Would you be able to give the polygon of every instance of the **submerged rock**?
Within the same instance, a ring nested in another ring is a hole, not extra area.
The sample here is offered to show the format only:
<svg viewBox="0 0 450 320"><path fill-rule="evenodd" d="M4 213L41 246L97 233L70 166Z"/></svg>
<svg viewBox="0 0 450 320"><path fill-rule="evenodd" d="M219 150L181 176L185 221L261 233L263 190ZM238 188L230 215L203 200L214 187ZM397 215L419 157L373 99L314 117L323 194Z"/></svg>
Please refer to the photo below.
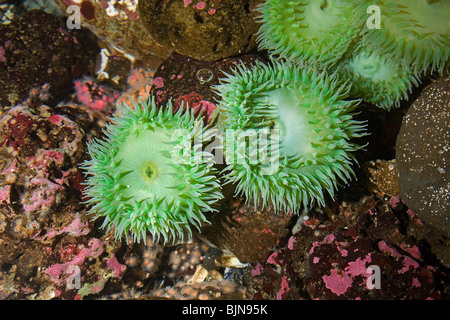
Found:
<svg viewBox="0 0 450 320"><path fill-rule="evenodd" d="M412 105L405 116L397 140L396 160L399 173L399 185L401 196L410 209L420 217L423 221L439 230L445 235L450 235L450 170L449 166L450 152L450 77L438 81L429 86Z"/></svg>
<svg viewBox="0 0 450 320"><path fill-rule="evenodd" d="M33 108L19 105L12 108L4 109L0 117L0 299L50 299L54 298L79 299L102 291L109 279L119 279L127 267L117 260L115 255L120 244L114 241L97 237L95 228L84 204L80 203L83 177L79 164L86 157L85 140L86 136L82 127L66 115L44 105Z"/></svg>
<svg viewBox="0 0 450 320"><path fill-rule="evenodd" d="M368 187L370 191L377 193L381 195L395 196L399 196L398 183L398 171L397 166L395 160L377 160L375 161L370 161L363 164L363 168L368 178Z"/></svg>
<svg viewBox="0 0 450 320"><path fill-rule="evenodd" d="M207 123L213 123L217 102L219 97L212 87L219 84L219 79L224 77L224 73L230 73L235 66L240 63L250 66L260 60L265 62L265 57L260 54L247 54L221 60L217 61L203 61L194 59L174 52L167 60L162 63L155 73L151 90L151 94L156 95L156 101L158 105L166 105L170 99L177 110L183 102L184 107L188 106L194 110L196 114L202 113Z"/></svg>
<svg viewBox="0 0 450 320"><path fill-rule="evenodd" d="M253 299L318 299L337 300L360 299L364 300L391 299L397 300L412 299L442 299L448 296L448 270L437 261L425 242L417 242L415 237L405 233L405 228L411 218L406 207L398 197L393 197L372 195L361 198L359 202L335 202L323 208L315 208L308 213L308 218L303 217L297 224L297 228L272 249L258 262L253 264L248 281Z"/></svg>
<svg viewBox="0 0 450 320"><path fill-rule="evenodd" d="M255 34L260 25L254 20L257 14L255 7L260 1L256 0L222 1L209 0L201 1L182 0L160 1L149 0L145 1L139 1L138 10L140 16L151 35L155 39L161 44L174 49L178 53L200 60L213 61L233 56L247 52L256 46Z"/></svg>
<svg viewBox="0 0 450 320"><path fill-rule="evenodd" d="M241 267L247 263L258 261L262 257L284 237L288 234L292 214L277 213L270 207L258 211L252 204L246 204L243 198L234 198L224 210L219 214L213 215L210 225L203 227L199 237L228 253L233 254L220 257L220 264L224 266L238 266L240 261ZM234 260L236 257L239 262Z"/></svg>
<svg viewBox="0 0 450 320"><path fill-rule="evenodd" d="M118 1L94 0L54 0L66 15L71 22L79 8L81 26L89 30L99 38L106 46L112 55L116 56L121 54L132 61L152 68L156 68L165 59L169 56L172 51L171 49L156 42L147 30L142 21L137 13L137 0Z"/></svg>
<svg viewBox="0 0 450 320"><path fill-rule="evenodd" d="M45 94L40 93L39 101L44 101L51 106L57 103L73 90L72 81L88 73L90 64L95 58L97 49L96 42L92 39L91 35L84 30L73 31L68 29L61 19L40 10L30 10L7 25L0 25L0 105L13 105L23 100L29 95L33 95L33 89L45 92Z"/></svg>

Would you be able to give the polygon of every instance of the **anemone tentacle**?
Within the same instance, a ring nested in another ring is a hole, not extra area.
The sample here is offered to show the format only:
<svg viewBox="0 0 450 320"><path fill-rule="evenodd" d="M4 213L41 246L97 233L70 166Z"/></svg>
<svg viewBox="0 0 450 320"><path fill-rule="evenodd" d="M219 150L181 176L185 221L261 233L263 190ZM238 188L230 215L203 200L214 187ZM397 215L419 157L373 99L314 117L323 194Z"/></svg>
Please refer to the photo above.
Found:
<svg viewBox="0 0 450 320"><path fill-rule="evenodd" d="M204 212L215 211L214 204L222 198L221 187L217 181L216 172L211 161L201 161L204 157L213 158L210 154L201 150L201 135L208 136L208 130L203 128L201 121L197 120L193 113L181 108L174 114L171 102L164 108L157 108L153 97L138 104L134 103L132 107L125 104L118 107L118 115L112 118L112 123L106 126L105 140L96 139L87 144L91 158L82 165L87 174L85 193L86 203L92 205L90 212L95 213L95 218L104 218L102 227L108 230L114 228L115 237L131 236L135 242L145 241L147 233L151 234L154 240L173 243L192 235L191 227L199 228L203 223L207 223Z"/></svg>
<svg viewBox="0 0 450 320"><path fill-rule="evenodd" d="M345 53L351 44L358 36L364 24L366 14L365 9L355 0L308 0L300 1L266 0L259 6L261 26L259 30L258 39L260 49L268 49L271 54L299 62L307 61L311 63L326 66L334 63Z"/></svg>
<svg viewBox="0 0 450 320"><path fill-rule="evenodd" d="M420 75L416 74L412 68L404 64L400 60L387 55L382 54L377 50L369 50L362 45L358 45L353 52L344 58L337 67L337 73L344 79L349 80L351 87L351 95L360 98L381 108L388 110L399 106L402 99L407 99L412 90L413 86L418 86L420 83Z"/></svg>
<svg viewBox="0 0 450 320"><path fill-rule="evenodd" d="M301 68L289 62L273 61L267 65L259 62L249 69L242 65L237 66L233 73L226 76L215 89L221 98L219 120L218 124L225 137L224 154L227 166L225 170L225 181L236 184L236 193L244 195L257 206L273 205L276 211L297 211L315 201L324 204L325 189L332 197L340 179L345 183L349 181L353 173L351 165L355 160L351 153L361 148L350 140L364 135L364 123L354 120L351 113L359 102L343 100L348 96L348 89L338 78L305 67Z"/></svg>
<svg viewBox="0 0 450 320"><path fill-rule="evenodd" d="M450 1L446 0L376 0L369 3L379 7L381 11L381 24L380 29L375 29L364 28L361 41L368 50L378 50L394 59L401 60L407 65L413 68L415 73L429 72L436 70L441 72L450 66Z"/></svg>

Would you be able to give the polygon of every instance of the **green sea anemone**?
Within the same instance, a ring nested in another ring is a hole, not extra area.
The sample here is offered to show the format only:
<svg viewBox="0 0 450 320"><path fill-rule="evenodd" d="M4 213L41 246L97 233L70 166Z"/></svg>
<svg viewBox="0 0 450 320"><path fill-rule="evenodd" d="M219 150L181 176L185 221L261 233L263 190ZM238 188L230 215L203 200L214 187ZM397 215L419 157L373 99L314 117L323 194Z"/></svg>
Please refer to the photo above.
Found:
<svg viewBox="0 0 450 320"><path fill-rule="evenodd" d="M270 53L288 59L303 62L307 60L311 63L319 63L323 65L333 64L344 54L352 42L358 35L364 24L366 16L365 8L359 5L357 0L306 0L300 1L266 0L259 6L261 26L259 30L258 40L260 49L268 49Z"/></svg>
<svg viewBox="0 0 450 320"><path fill-rule="evenodd" d="M372 103L386 110L399 106L401 99L406 99L411 91L413 86L417 86L420 81L411 68L397 59L382 55L375 51L368 51L362 46L358 46L352 54L347 58L342 60L338 67L338 73L342 78L350 81L351 85L351 95L364 99L367 102Z"/></svg>
<svg viewBox="0 0 450 320"><path fill-rule="evenodd" d="M333 197L339 179L347 183L353 173L351 166L354 159L351 152L360 149L350 139L362 136L365 125L353 119L352 113L358 102L344 100L348 92L347 86L339 82L336 77L304 67L300 68L290 62L272 61L268 66L259 61L250 69L241 64L230 74L226 75L215 88L221 98L218 124L224 135L224 154L226 163L225 180L236 185L236 193L243 195L257 206L272 205L277 211L296 212L303 206L308 206L314 201L324 204L325 190Z"/></svg>
<svg viewBox="0 0 450 320"><path fill-rule="evenodd" d="M198 228L207 221L203 213L215 211L214 205L222 196L212 161L212 155L202 151L201 142L208 138L209 133L194 116L192 112L185 112L182 107L174 114L170 101L165 108L157 108L153 98L149 99L131 107L125 104L118 107L118 115L112 118L112 124L108 124L105 131L106 140L97 139L89 143L88 148L91 159L83 164L88 176L85 192L86 202L92 205L90 212L94 212L97 218L104 217L102 228L110 229L114 227L115 237L131 236L135 242L145 241L147 232L151 234L154 242L162 238L164 243L184 240L186 235L191 236L191 225Z"/></svg>
<svg viewBox="0 0 450 320"><path fill-rule="evenodd" d="M441 72L449 65L450 49L450 1L446 0L376 0L369 3L379 6L381 13L381 25L380 29L375 29L364 28L363 45L370 50L377 49L384 54L389 55L395 59L401 59L406 64L414 68L414 71L419 73L431 70L438 70Z"/></svg>

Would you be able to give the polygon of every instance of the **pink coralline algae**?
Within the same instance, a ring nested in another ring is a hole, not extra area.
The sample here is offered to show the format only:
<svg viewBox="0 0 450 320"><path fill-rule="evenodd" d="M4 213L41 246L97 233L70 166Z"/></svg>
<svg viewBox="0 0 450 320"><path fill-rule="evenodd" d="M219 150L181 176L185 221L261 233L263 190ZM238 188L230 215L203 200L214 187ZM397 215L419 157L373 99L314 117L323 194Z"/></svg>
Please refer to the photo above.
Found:
<svg viewBox="0 0 450 320"><path fill-rule="evenodd" d="M361 257L359 257L354 261L349 262L347 267L345 268L345 272L351 276L355 277L356 276L362 275L367 278L372 274L368 273L368 268L370 264L371 260L371 255L369 252L364 259L361 259Z"/></svg>
<svg viewBox="0 0 450 320"><path fill-rule="evenodd" d="M206 100L202 100L202 96L194 92L190 92L192 93L178 97L175 102L175 111L183 103L184 108L188 107L194 110L194 113L204 115L208 123L211 121L216 105Z"/></svg>
<svg viewBox="0 0 450 320"><path fill-rule="evenodd" d="M125 1L121 0L82 0L84 1L76 0L60 0L62 4L66 6L75 5L80 7L80 11L82 15L86 20L91 21L95 19L95 18L104 14L112 18L117 17L118 19L125 20L129 18L135 21L138 17L136 10L137 0L129 0Z"/></svg>
<svg viewBox="0 0 450 320"><path fill-rule="evenodd" d="M27 193L23 200L23 208L27 214L28 213L35 211L45 212L49 210L52 205L57 201L58 192L61 188L61 186L48 180L44 178L32 178L30 181L32 191Z"/></svg>
<svg viewBox="0 0 450 320"><path fill-rule="evenodd" d="M354 277L362 275L366 278L371 275L367 271L370 261L370 252L363 261L359 256L355 261L349 262L347 267L343 270L333 269L331 270L330 275L324 275L322 278L327 288L331 290L334 293L339 296L344 293L352 286Z"/></svg>
<svg viewBox="0 0 450 320"><path fill-rule="evenodd" d="M74 248L71 244L66 250L62 250L60 258L64 258L64 251L73 252L67 256L71 259L67 262L54 264L45 269L45 273L49 276L51 280L59 286L69 283L74 276L79 277L80 281L80 287L74 287L77 291L73 299L80 299L86 295L98 293L102 291L108 279L112 277L115 278L120 277L126 270L126 266L119 263L115 255L109 255L109 258L105 258L101 261L99 261L102 254L104 254L108 247L108 242L95 238L91 238L87 244L80 247ZM86 270L83 265L87 259L97 260L96 266L98 265L96 281L91 282L84 277ZM81 285L81 279L84 279L82 288ZM105 264L104 268L100 267Z"/></svg>
<svg viewBox="0 0 450 320"><path fill-rule="evenodd" d="M424 254L413 238L399 230L400 222L395 214L407 214L407 208L397 201L382 200L377 197L364 197L356 203L339 203L327 208L327 217L321 216L325 213L320 210L310 212L308 220L299 222L298 231L282 240L253 265L250 271L251 279L250 285L253 299L336 299L343 300L354 299L358 300L377 299L442 299L446 289L441 289L449 281L445 269L434 261L427 260L428 252ZM389 207L389 203L395 204L394 208ZM331 211L337 214L330 218Z"/></svg>
<svg viewBox="0 0 450 320"><path fill-rule="evenodd" d="M283 277L282 275L281 286L280 290L277 293L276 299L279 300L286 298L290 290L289 284L287 280L287 276L285 275Z"/></svg>
<svg viewBox="0 0 450 320"><path fill-rule="evenodd" d="M59 286L63 280L63 275L69 267L74 265L78 266L82 265L87 258L92 257L96 258L102 254L104 250L102 242L98 239L95 238L90 240L87 246L80 250L78 254L74 256L72 260L68 262L60 264L59 263L52 265L46 269L45 273L52 277L52 280L56 282Z"/></svg>
<svg viewBox="0 0 450 320"><path fill-rule="evenodd" d="M63 108L56 110L44 105L39 105L32 108L26 105L17 105L3 110L0 119L0 258L2 266L7 272L0 272L0 296L10 298L28 298L32 295L38 299L48 299L56 296L73 297L75 292L67 291L64 281L71 274L64 274L69 266L77 266L85 273L84 264L87 258L106 252L110 259L115 252L109 243L89 235L91 243L87 244L85 239L92 230L93 226L86 214L86 208L81 204L80 171L78 165L86 157L85 148L85 129L62 112ZM110 270L111 275L124 271L111 259L109 269L106 262L98 265L100 269ZM89 274L96 276L101 273L97 270L91 270ZM90 123L88 127L97 130L94 123Z"/></svg>
<svg viewBox="0 0 450 320"><path fill-rule="evenodd" d="M106 261L107 267L113 270L114 271L113 275L115 276L113 277L119 277L121 273L123 273L126 269L126 265L120 264L115 256L113 256L107 260Z"/></svg>
<svg viewBox="0 0 450 320"><path fill-rule="evenodd" d="M393 247L385 242L386 241L380 241L378 244L379 249L383 252L388 254L395 258L399 258L403 256L398 252L398 250Z"/></svg>
<svg viewBox="0 0 450 320"><path fill-rule="evenodd" d="M52 239L59 235L67 233L68 234L76 237L81 236L87 235L91 230L88 222L82 222L79 216L76 215L73 221L68 225L61 228L51 228L47 230L45 234L35 238L43 242L47 242Z"/></svg>
<svg viewBox="0 0 450 320"><path fill-rule="evenodd" d="M322 277L324 282L325 282L326 287L332 291L334 293L339 296L347 291L347 289L351 287L353 280L345 273L340 272L336 269L332 269L330 275L326 275Z"/></svg>
<svg viewBox="0 0 450 320"><path fill-rule="evenodd" d="M192 7L198 10L202 10L206 8L207 5L204 1L200 1L196 3L193 3L192 0L183 0L184 6L185 7L189 7L192 3ZM214 14L216 11L217 10L213 7L211 7L207 9L209 14ZM212 5L214 5L213 2ZM215 2L217 1L212 1ZM220 2L219 0L218 2Z"/></svg>
<svg viewBox="0 0 450 320"><path fill-rule="evenodd" d="M295 269L303 272L307 275L304 281L308 292L313 299L422 299L440 296L435 290L437 270L423 263L424 258L417 246L411 244L410 239L398 231L398 221L389 209L384 205L377 206L375 202L366 200L359 205L365 209L358 212L345 209L347 219L352 219L353 227L346 230L339 230L338 225L306 225L295 235L296 240L294 250L297 254L302 242L311 236L317 240L312 242L308 256L308 265L296 265ZM373 284L378 282L379 288Z"/></svg>
<svg viewBox="0 0 450 320"><path fill-rule="evenodd" d="M10 199L11 185L7 185L5 186L1 186L0 189L0 203L5 203L9 204L11 203Z"/></svg>
<svg viewBox="0 0 450 320"><path fill-rule="evenodd" d="M399 273L399 274L407 272L411 270L411 269L414 270L420 267L419 263L410 257L406 256L405 256L402 262L404 266L402 269L396 271Z"/></svg>
<svg viewBox="0 0 450 320"><path fill-rule="evenodd" d="M415 259L420 259L421 257L420 249L415 245L411 246L405 243L401 243L400 242L399 247L410 255Z"/></svg>
<svg viewBox="0 0 450 320"><path fill-rule="evenodd" d="M241 300L248 299L249 297L244 286L239 285L232 281L228 280L213 280L209 281L205 281L194 283L188 283L180 281L175 285L171 287L167 287L156 290L151 297L158 299L189 300Z"/></svg>
<svg viewBox="0 0 450 320"><path fill-rule="evenodd" d="M201 2L197 3L196 7L198 10L202 10L204 9L206 5L205 2Z"/></svg>
<svg viewBox="0 0 450 320"><path fill-rule="evenodd" d="M252 276L257 276L261 275L261 274L263 270L263 266L259 263L258 263L252 268L251 272Z"/></svg>
<svg viewBox="0 0 450 320"><path fill-rule="evenodd" d="M246 204L242 197L234 198L230 203L228 208L219 215L214 215L211 221L211 225L206 226L202 228L202 236L217 247L230 252L242 263L249 263L258 261L267 254L268 250L277 244L288 232L288 226L292 215L285 214L281 215L275 213L272 207L268 207L263 210L256 210L254 206L250 204ZM268 263L277 264L281 263L282 257L275 252L268 257Z"/></svg>
<svg viewBox="0 0 450 320"><path fill-rule="evenodd" d="M114 103L117 99L119 97L119 93L108 87L103 85L98 84L88 77L83 78L75 81L75 86L76 96L79 102L91 109L98 111L106 111L107 108L111 109Z"/></svg>
<svg viewBox="0 0 450 320"><path fill-rule="evenodd" d="M164 82L162 78L163 77L155 77L153 81L153 86L158 89L164 87Z"/></svg>
<svg viewBox="0 0 450 320"><path fill-rule="evenodd" d="M38 113L24 106L17 106L8 110L0 120L0 127L2 131L0 139L0 148L8 151L7 161L8 165L4 165L0 175L5 177L4 192L13 190L7 185L15 185L14 190L22 190L20 196L23 209L26 213L35 212L47 212L51 207L60 203L67 187L72 185L72 179L77 175L78 169L70 169L67 165L71 163L75 164L83 155L83 136L77 124L65 116L55 114L49 107L41 106ZM11 195L4 195L3 198L8 199Z"/></svg>

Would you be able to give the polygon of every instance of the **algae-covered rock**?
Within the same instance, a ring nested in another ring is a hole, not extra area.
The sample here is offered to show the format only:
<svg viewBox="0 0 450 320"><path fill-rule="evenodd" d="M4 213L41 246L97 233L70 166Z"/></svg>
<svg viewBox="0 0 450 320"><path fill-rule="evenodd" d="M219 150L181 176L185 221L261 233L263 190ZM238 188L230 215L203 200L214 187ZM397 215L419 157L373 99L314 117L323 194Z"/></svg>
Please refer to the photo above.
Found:
<svg viewBox="0 0 450 320"><path fill-rule="evenodd" d="M200 60L214 61L247 52L256 46L255 35L259 26L255 19L257 13L255 9L257 4L262 1L254 0L223 1L207 0L203 1L177 0L164 1L156 0L139 1L138 9L139 15L153 38L159 43L174 49L178 53Z"/></svg>
<svg viewBox="0 0 450 320"><path fill-rule="evenodd" d="M94 60L98 49L95 42L90 34L84 30L73 31L68 29L62 20L41 10L32 10L17 18L7 25L0 25L0 105L13 105L25 99L29 94L33 95L32 89L40 89L46 92L46 98L40 98L50 106L54 105L71 92L73 80L89 73L89 66Z"/></svg>
<svg viewBox="0 0 450 320"><path fill-rule="evenodd" d="M54 0L66 15L69 21L74 18L75 13L79 10L81 26L91 31L108 49L112 56L122 55L141 66L145 66L154 69L171 54L172 50L165 46L158 43L149 33L139 17L137 13L137 0L118 1L96 0ZM109 62L113 61L111 56Z"/></svg>
<svg viewBox="0 0 450 320"><path fill-rule="evenodd" d="M450 77L437 81L424 90L417 100L413 103L404 118L397 140L396 158L399 174L399 185L401 196L410 209L429 225L433 226L446 235L450 235L450 169L449 165L450 153Z"/></svg>

